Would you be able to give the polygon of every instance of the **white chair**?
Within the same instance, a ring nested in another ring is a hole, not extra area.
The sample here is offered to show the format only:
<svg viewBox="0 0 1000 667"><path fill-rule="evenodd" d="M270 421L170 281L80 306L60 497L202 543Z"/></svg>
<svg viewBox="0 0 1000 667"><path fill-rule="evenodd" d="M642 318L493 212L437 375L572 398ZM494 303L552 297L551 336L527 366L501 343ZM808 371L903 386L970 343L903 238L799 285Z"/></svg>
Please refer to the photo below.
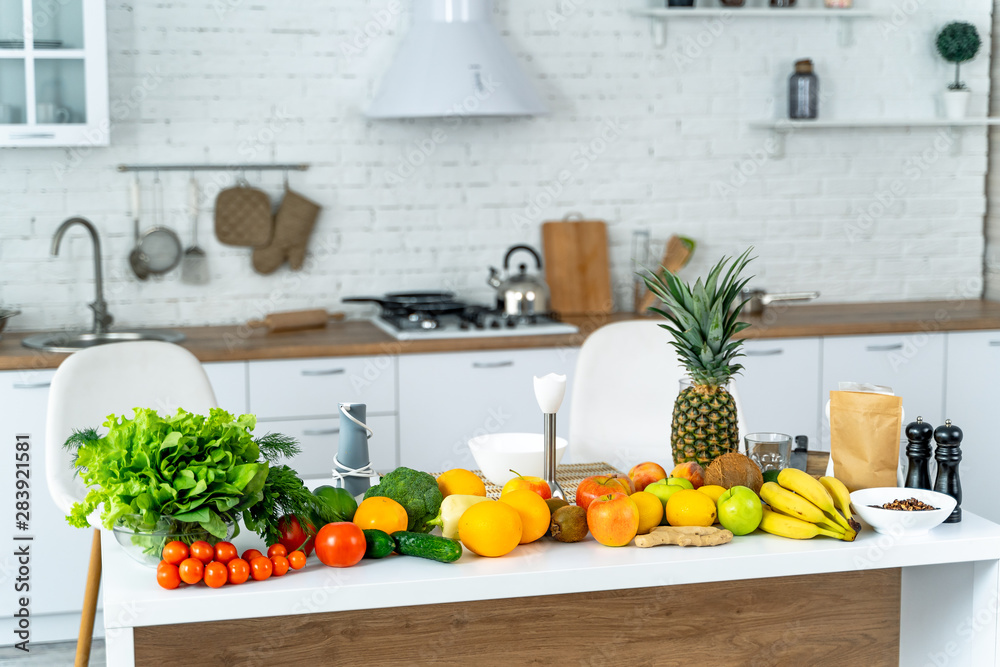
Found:
<svg viewBox="0 0 1000 667"><path fill-rule="evenodd" d="M77 352L64 361L53 376L48 403L46 427L46 477L50 493L57 506L68 515L74 503L83 499L87 491L72 468L72 452L64 449L64 443L74 430L92 427L99 428L110 414L129 415L137 407L153 408L162 414L174 413L179 407L203 415L217 405L211 385L198 359L182 347L164 342L143 341L102 345ZM98 523L94 530L75 665L88 665L101 573L100 532Z"/></svg>
<svg viewBox="0 0 1000 667"><path fill-rule="evenodd" d="M604 461L626 472L634 464L645 461L658 462L669 471L673 466L670 438L673 406L680 390L679 381L687 374L670 342L670 334L653 321L636 320L612 324L598 329L586 339L580 351L574 380L567 456L576 463ZM741 440L746 431L738 392L733 384L731 390L738 410L738 424Z"/></svg>

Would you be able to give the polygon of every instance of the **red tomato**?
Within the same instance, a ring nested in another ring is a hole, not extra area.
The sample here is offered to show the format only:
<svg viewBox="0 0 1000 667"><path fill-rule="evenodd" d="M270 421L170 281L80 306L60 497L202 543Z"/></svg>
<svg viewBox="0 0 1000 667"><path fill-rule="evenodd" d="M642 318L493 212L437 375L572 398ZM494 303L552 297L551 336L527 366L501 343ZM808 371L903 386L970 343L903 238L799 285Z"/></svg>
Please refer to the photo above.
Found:
<svg viewBox="0 0 1000 667"><path fill-rule="evenodd" d="M162 559L173 565L178 565L190 556L188 546L183 542L174 540L168 543L164 547L162 553Z"/></svg>
<svg viewBox="0 0 1000 667"><path fill-rule="evenodd" d="M321 528L315 539L316 556L326 565L336 567L349 567L358 563L364 555L366 547L365 538L361 528L352 522L335 522L328 524Z"/></svg>
<svg viewBox="0 0 1000 667"><path fill-rule="evenodd" d="M288 572L290 564L286 556L276 555L270 558L272 563L273 575L276 576L282 576Z"/></svg>
<svg viewBox="0 0 1000 667"><path fill-rule="evenodd" d="M249 577L250 571L250 566L246 561L240 558L236 558L228 562L228 572L229 574L228 583L233 585L245 583Z"/></svg>
<svg viewBox="0 0 1000 667"><path fill-rule="evenodd" d="M259 550L255 549L248 549L243 552L241 558L248 563L251 563L254 558L261 557L263 554Z"/></svg>
<svg viewBox="0 0 1000 667"><path fill-rule="evenodd" d="M215 549L207 542L198 540L190 545L190 557L198 559L204 564L208 564L214 559L215 553Z"/></svg>
<svg viewBox="0 0 1000 667"><path fill-rule="evenodd" d="M259 556L253 559L250 563L251 576L256 580L265 580L271 576L273 569L273 565L271 560L263 556Z"/></svg>
<svg viewBox="0 0 1000 667"><path fill-rule="evenodd" d="M214 588L219 588L226 584L228 579L228 569L226 565L222 563L213 561L206 565L204 571L204 580L207 586Z"/></svg>
<svg viewBox="0 0 1000 667"><path fill-rule="evenodd" d="M300 548L307 556L313 552L315 527L307 522L300 522L295 515L286 515L279 520L278 528L281 532L280 544L284 545L288 553Z"/></svg>
<svg viewBox="0 0 1000 667"><path fill-rule="evenodd" d="M225 565L229 563L232 559L238 558L239 554L236 548L232 543L223 541L216 544L215 547L215 555L214 560Z"/></svg>
<svg viewBox="0 0 1000 667"><path fill-rule="evenodd" d="M202 580L204 569L204 564L201 560L192 557L184 560L179 567L179 574L180 578L184 583L191 584L196 584Z"/></svg>
<svg viewBox="0 0 1000 667"><path fill-rule="evenodd" d="M306 565L307 557L302 551L295 550L288 554L287 559L291 568L294 570L298 570L302 568Z"/></svg>
<svg viewBox="0 0 1000 667"><path fill-rule="evenodd" d="M279 542L279 543L271 545L268 549L266 554L269 558L273 558L275 556L287 556L288 552L287 548Z"/></svg>
<svg viewBox="0 0 1000 667"><path fill-rule="evenodd" d="M178 566L166 560L162 560L157 567L157 583L162 587L169 590L176 589L181 582Z"/></svg>

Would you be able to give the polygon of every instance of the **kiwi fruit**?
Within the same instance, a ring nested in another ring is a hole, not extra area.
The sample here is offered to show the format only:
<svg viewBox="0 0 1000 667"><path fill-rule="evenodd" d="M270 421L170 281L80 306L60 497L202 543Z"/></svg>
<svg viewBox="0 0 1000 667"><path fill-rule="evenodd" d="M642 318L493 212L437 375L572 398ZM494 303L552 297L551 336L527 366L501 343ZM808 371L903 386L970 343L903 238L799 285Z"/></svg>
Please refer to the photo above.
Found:
<svg viewBox="0 0 1000 667"><path fill-rule="evenodd" d="M545 501L548 506L550 511L550 515L554 512L561 507L569 506L569 503L565 499L552 497L545 500Z"/></svg>
<svg viewBox="0 0 1000 667"><path fill-rule="evenodd" d="M566 505L555 510L551 516L550 533L553 538L561 542L580 542L588 535L587 512L584 508L573 505Z"/></svg>

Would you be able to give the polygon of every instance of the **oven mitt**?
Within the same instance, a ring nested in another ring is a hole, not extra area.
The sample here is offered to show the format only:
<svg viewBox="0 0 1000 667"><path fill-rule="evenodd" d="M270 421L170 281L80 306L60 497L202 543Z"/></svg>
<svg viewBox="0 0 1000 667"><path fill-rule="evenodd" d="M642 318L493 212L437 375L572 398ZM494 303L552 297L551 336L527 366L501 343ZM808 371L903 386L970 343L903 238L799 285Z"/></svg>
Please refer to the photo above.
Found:
<svg viewBox="0 0 1000 667"><path fill-rule="evenodd" d="M275 272L287 259L293 270L300 270L303 264L309 238L321 208L318 204L291 190L286 188L284 197L275 218L274 234L270 244L262 248L255 248L253 255L253 267L259 273L266 275Z"/></svg>

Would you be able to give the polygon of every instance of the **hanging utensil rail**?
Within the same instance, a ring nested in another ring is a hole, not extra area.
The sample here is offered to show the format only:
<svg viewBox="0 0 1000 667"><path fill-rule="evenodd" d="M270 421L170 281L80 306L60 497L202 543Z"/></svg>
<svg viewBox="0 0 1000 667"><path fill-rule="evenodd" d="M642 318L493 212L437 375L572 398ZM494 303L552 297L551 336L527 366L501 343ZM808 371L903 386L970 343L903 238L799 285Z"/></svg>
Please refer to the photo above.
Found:
<svg viewBox="0 0 1000 667"><path fill-rule="evenodd" d="M119 164L116 169L120 172L163 171L293 171L307 171L311 166L307 163L297 163L279 164L269 163L261 164L251 163L237 164L183 164L163 165L141 164Z"/></svg>

